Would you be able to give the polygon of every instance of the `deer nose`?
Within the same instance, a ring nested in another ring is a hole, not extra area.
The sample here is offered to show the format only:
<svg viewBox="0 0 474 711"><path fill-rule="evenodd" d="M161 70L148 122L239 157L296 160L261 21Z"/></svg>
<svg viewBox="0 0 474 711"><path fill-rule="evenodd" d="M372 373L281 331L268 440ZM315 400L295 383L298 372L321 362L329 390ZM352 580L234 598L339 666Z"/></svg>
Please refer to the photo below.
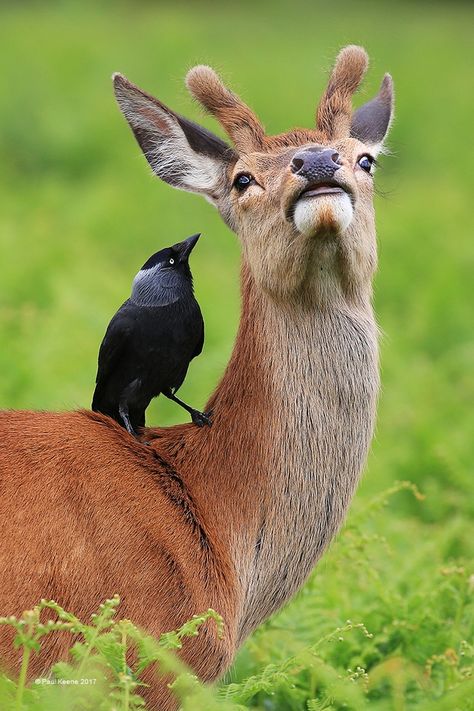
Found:
<svg viewBox="0 0 474 711"><path fill-rule="evenodd" d="M292 173L305 178L309 181L322 181L332 178L341 165L338 152L333 149L308 148L299 151L294 155L290 165Z"/></svg>

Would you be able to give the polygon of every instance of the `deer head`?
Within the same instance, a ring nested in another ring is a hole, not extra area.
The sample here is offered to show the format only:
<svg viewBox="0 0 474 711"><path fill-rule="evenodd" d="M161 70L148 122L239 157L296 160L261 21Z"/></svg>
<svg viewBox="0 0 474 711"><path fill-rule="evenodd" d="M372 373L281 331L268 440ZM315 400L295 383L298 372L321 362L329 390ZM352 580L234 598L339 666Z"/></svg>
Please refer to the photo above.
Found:
<svg viewBox="0 0 474 711"><path fill-rule="evenodd" d="M119 74L114 75L116 98L150 166L161 179L178 188L202 194L216 207L227 224L238 234L243 246L244 260L258 288L279 301L305 299L314 293L321 299L361 300L370 294L371 277L376 266L376 251L373 206L373 173L377 154L381 151L393 114L392 78L387 74L376 97L353 113L351 100L367 69L368 59L364 49L349 45L338 55L327 86L316 112L316 127L309 129L297 128L276 136L267 136L260 121L239 97L226 88L216 73L207 66L195 66L187 75L187 86L191 93L221 124L232 141L232 147L204 128L176 113Z"/></svg>

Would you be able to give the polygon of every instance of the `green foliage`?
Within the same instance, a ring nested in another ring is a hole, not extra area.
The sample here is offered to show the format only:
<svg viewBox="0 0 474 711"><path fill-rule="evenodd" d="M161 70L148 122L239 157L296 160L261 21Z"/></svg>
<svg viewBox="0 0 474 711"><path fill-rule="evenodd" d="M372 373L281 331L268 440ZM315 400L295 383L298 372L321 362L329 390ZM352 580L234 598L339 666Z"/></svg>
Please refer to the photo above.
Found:
<svg viewBox="0 0 474 711"><path fill-rule="evenodd" d="M265 668L264 673L236 686L236 699L241 700L249 688L254 694L250 706L261 709L297 711L301 709L366 709L398 711L435 708L446 699L447 707L467 711L474 708L474 647L474 579L469 568L459 565L444 566L441 553L443 540L451 535L450 527L432 532L432 538L415 539L416 525L410 524L401 534L393 520L387 537L378 534L384 516L389 516L395 500L409 489L420 507L426 504L417 489L404 481L355 509L342 533L304 588L286 608L258 629L239 655L234 674L243 680L251 670ZM393 545L409 540L415 546L408 558ZM315 629L324 636L314 645ZM355 624L351 620L355 615L364 622ZM287 659L289 650L295 653Z"/></svg>
<svg viewBox="0 0 474 711"><path fill-rule="evenodd" d="M472 237L472 161L468 155L474 100L471 65L474 7L468 3L349 2L242 0L238 3L68 1L3 3L0 10L1 89L0 94L0 401L1 407L72 408L90 404L98 345L110 317L126 296L135 270L154 250L200 230L204 237L192 258L197 292L206 320L206 350L192 365L182 397L201 407L223 371L233 342L238 315L238 245L217 214L202 199L175 191L151 178L112 97L109 75L117 69L176 109L219 133L211 118L201 117L181 86L188 67L199 61L215 65L261 116L271 134L295 125L310 125L327 68L338 48L349 41L366 45L373 63L359 102L372 96L384 71L394 74L398 113L389 142L395 156L383 158L375 179L381 194L376 200L380 261L374 297L382 335L382 390L376 440L346 527L300 593L285 610L263 625L246 643L223 685L211 692L184 673L178 683L191 690L182 704L190 711L241 707L283 711L362 708L384 711L472 711L474 555L473 516L474 407L472 292L474 241ZM123 645L141 645L144 663L156 650L155 640L133 635L132 628L90 624L95 641L79 635L71 648L70 669L97 662L105 693L133 699L140 691L124 666ZM25 688L3 677L0 681L0 709L13 705L17 694L38 711L68 708L53 699L58 687ZM24 660L44 638L30 614L16 632ZM173 424L183 416L178 407L160 399L149 409L150 424ZM364 623L372 638L358 627L315 644L345 626L347 619ZM387 496L397 479L413 482L425 498L421 501L406 484ZM95 699L103 693L96 688L79 690ZM56 615L59 626L74 623ZM70 699L70 686L58 692Z"/></svg>
<svg viewBox="0 0 474 711"><path fill-rule="evenodd" d="M170 650L180 650L184 638L198 635L202 624L211 619L217 624L219 635L223 632L222 619L212 610L194 617L177 630L163 634L158 641L141 631L129 620L114 620L115 610L120 601L117 595L101 604L98 614L93 614L89 624L83 622L53 601L42 600L34 609L25 611L19 619L13 616L0 618L0 625L12 626L15 631L14 646L22 651L22 663L17 683L4 675L0 676L0 708L4 711L48 711L63 709L114 711L131 711L145 707L140 691L140 675L151 665L158 665L157 674L172 674L175 678L171 685L186 709L190 697L205 704L211 695L184 666ZM58 631L67 632L79 639L69 649L70 659L56 662L47 676L40 677L27 687L26 681L31 654L40 652L43 638ZM54 619L42 620L42 612L48 609L54 613Z"/></svg>
<svg viewBox="0 0 474 711"><path fill-rule="evenodd" d="M415 486L403 481L357 510L325 560L304 588L284 610L261 626L243 648L232 673L236 680L224 682L213 690L201 684L173 654L181 648L183 638L197 635L202 624L210 618L217 624L219 634L226 634L220 617L211 609L187 622L178 630L161 635L159 642L136 628L130 620L113 620L119 597L106 601L86 625L54 602L44 600L20 618L0 618L0 624L15 627L14 645L22 650L23 661L17 683L3 676L0 682L1 710L50 711L61 708L88 709L145 709L140 693L140 675L152 664L158 663L159 673L172 673L175 678L171 685L186 710L193 711L232 711L253 708L269 711L341 711L345 709L383 711L427 710L474 711L474 578L461 566L442 566L433 554L433 541L418 542L425 562L422 576L415 579L412 564L400 572L400 563L388 541L370 530L372 516L377 523L393 495L409 489L417 500L423 500ZM43 637L64 630L79 638L70 648L70 660L57 662L51 669L52 684L45 679L24 687L30 655L39 651ZM343 615L356 609L363 611L364 622L343 621ZM56 617L42 622L41 612L50 609ZM134 662L130 663L130 649L135 650Z"/></svg>

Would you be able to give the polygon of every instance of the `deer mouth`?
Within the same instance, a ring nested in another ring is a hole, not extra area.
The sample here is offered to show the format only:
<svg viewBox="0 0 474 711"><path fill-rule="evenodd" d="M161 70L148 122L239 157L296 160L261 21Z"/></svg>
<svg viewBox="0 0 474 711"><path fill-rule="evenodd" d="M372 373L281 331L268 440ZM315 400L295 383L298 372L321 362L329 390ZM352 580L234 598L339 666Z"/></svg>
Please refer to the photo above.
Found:
<svg viewBox="0 0 474 711"><path fill-rule="evenodd" d="M293 197L286 212L286 216L289 221L293 218L297 203L301 200L307 200L323 196L342 196L347 195L350 199L353 206L354 201L353 194L349 189L337 182L332 181L312 183L307 185L299 191Z"/></svg>
<svg viewBox="0 0 474 711"><path fill-rule="evenodd" d="M297 198L297 200L320 196L320 195L345 194L348 192L342 188L342 187L330 184L320 184L316 186L310 186L306 188L301 192Z"/></svg>

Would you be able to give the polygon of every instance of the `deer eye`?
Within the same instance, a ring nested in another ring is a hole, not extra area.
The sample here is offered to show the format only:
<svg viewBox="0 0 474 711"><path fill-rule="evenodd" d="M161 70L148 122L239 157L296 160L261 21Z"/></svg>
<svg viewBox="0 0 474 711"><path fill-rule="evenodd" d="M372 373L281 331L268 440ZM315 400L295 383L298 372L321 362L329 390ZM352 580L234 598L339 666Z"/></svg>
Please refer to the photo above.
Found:
<svg viewBox="0 0 474 711"><path fill-rule="evenodd" d="M358 159L357 163L361 169L368 173L372 173L372 169L376 163L375 158L367 154L365 154Z"/></svg>
<svg viewBox="0 0 474 711"><path fill-rule="evenodd" d="M234 181L234 186L238 191L242 192L254 182L255 182L253 176L248 173L242 173L237 175Z"/></svg>

